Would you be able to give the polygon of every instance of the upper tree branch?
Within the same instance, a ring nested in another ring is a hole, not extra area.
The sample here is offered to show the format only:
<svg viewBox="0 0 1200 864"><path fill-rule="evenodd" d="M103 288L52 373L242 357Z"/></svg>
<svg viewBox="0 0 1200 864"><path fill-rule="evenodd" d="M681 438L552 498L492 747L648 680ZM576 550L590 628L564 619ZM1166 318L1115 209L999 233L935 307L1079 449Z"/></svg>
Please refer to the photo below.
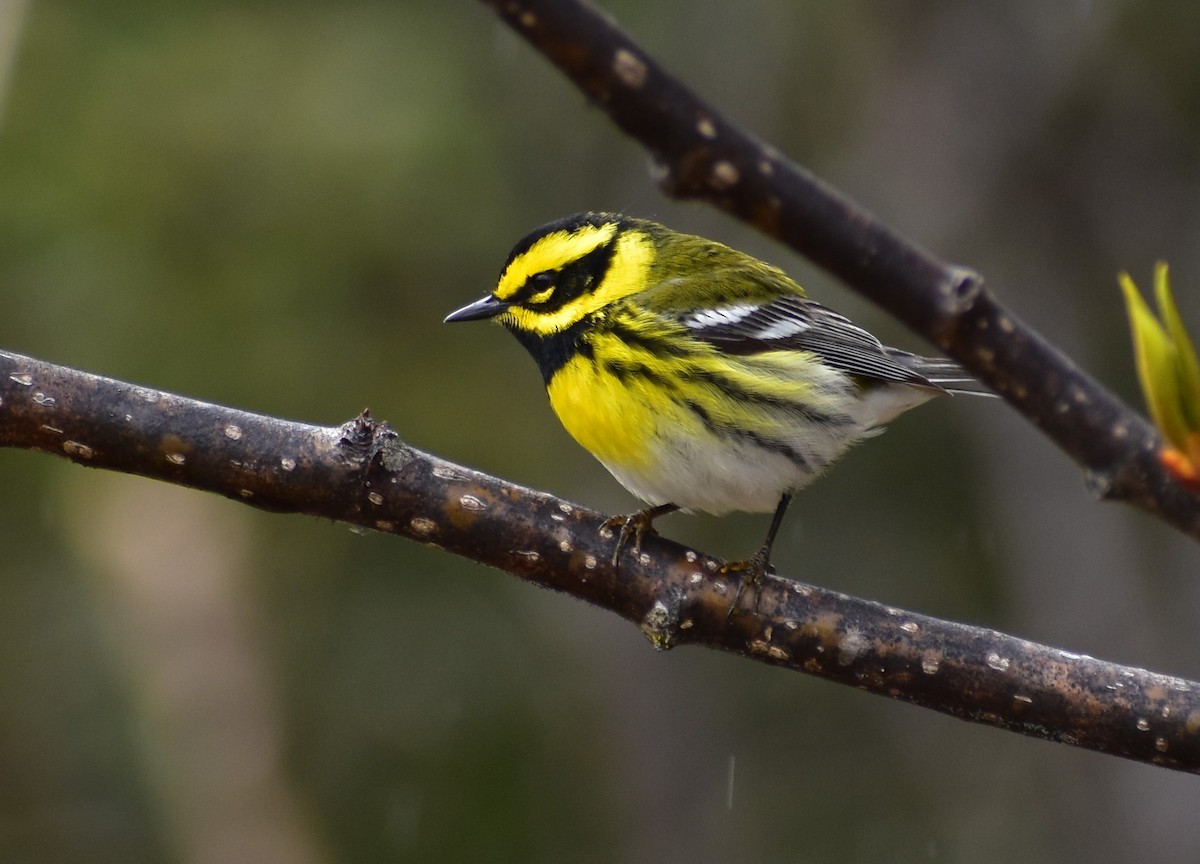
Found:
<svg viewBox="0 0 1200 864"><path fill-rule="evenodd" d="M501 17L545 55L625 131L652 152L664 171L662 185L669 195L710 201L784 242L889 311L959 361L1008 400L1083 468L1090 487L1103 497L1128 501L1156 514L1193 537L1200 538L1200 497L1180 487L1158 462L1159 438L1153 427L1011 313L983 287L979 275L937 259L882 224L875 217L713 109L665 71L609 19L581 0L485 0Z"/></svg>
<svg viewBox="0 0 1200 864"><path fill-rule="evenodd" d="M735 588L720 572L720 561L657 536L647 538L638 557L626 550L618 568L610 565L614 538L602 529L603 515L425 454L402 443L388 427L363 416L338 428L323 428L235 410L0 352L0 446L39 450L89 466L118 470L206 490L271 511L304 513L395 534L437 546L588 601L636 623L658 649L689 643L730 651L978 722L1176 769L1200 773L1200 684L1064 652L989 630L942 621L779 578L768 577L761 585L757 613L726 618Z"/></svg>

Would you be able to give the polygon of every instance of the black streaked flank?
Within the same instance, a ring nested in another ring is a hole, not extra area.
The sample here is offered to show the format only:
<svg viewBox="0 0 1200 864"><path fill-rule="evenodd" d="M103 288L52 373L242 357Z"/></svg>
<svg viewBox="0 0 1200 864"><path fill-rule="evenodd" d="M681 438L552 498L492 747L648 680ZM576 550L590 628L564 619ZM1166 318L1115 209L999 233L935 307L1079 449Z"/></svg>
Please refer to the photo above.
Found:
<svg viewBox="0 0 1200 864"><path fill-rule="evenodd" d="M630 327L616 315L608 314L605 321L606 330L613 336L629 346L640 348L655 357L674 357L685 356L695 351L688 340L678 338L678 334L668 331L664 335L652 334L641 328Z"/></svg>
<svg viewBox="0 0 1200 864"><path fill-rule="evenodd" d="M694 380L700 380L723 392L736 402L750 403L793 414L807 422L822 426L833 427L852 425L855 420L847 414L830 414L818 411L810 406L793 401L750 391L738 387L730 381L715 373L706 370L697 372L689 376Z"/></svg>
<svg viewBox="0 0 1200 864"><path fill-rule="evenodd" d="M682 400L681 404L699 418L707 430L715 435L748 441L760 448L784 456L803 470L810 472L824 468L823 462L815 467L810 466L809 458L785 442L767 439L754 432L714 421L708 411L694 401Z"/></svg>
<svg viewBox="0 0 1200 864"><path fill-rule="evenodd" d="M671 389L671 382L660 373L643 363L632 361L602 359L598 362L601 368L624 384L634 379L639 379L647 382L661 389Z"/></svg>
<svg viewBox="0 0 1200 864"><path fill-rule="evenodd" d="M686 372L688 381L702 381L739 402L747 402L793 414L804 421L828 427L846 426L854 423L853 418L845 414L830 414L819 411L809 406L773 396L744 389L714 371L697 369ZM614 316L608 318L605 323L609 335L621 340L625 344L642 349L654 357L679 357L686 356L694 351L688 340L657 336L627 325ZM648 372L643 377L667 387L678 388L661 375L654 375ZM614 365L609 367L620 378L624 379Z"/></svg>

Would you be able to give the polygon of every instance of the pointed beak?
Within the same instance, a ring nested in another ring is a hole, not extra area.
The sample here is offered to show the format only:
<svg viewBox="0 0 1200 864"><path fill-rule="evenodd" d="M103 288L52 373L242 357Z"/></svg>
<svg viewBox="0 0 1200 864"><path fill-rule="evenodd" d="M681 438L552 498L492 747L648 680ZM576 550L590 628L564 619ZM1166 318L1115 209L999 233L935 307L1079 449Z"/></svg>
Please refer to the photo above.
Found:
<svg viewBox="0 0 1200 864"><path fill-rule="evenodd" d="M448 323L479 320L492 318L502 313L511 305L506 302L498 300L491 294L451 313L444 319L444 323Z"/></svg>

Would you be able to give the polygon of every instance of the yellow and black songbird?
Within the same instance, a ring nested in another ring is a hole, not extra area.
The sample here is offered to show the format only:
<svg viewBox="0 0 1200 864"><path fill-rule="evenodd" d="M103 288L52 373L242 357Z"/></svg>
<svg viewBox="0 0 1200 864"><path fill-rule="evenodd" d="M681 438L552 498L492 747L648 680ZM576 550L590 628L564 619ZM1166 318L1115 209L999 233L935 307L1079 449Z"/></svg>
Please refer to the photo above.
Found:
<svg viewBox="0 0 1200 864"><path fill-rule="evenodd" d="M920 357L888 346L841 315L813 301L780 269L719 243L672 230L654 222L611 213L576 214L536 229L514 246L492 293L448 315L447 323L491 318L505 326L530 353L540 369L554 411L569 433L650 509L609 521L622 529L613 560L631 538L636 548L656 517L677 510L775 512L765 542L751 560L726 567L744 572L742 586L759 578L769 567L771 547L791 497L851 447L909 409L947 392L984 393L984 389L950 360Z"/></svg>

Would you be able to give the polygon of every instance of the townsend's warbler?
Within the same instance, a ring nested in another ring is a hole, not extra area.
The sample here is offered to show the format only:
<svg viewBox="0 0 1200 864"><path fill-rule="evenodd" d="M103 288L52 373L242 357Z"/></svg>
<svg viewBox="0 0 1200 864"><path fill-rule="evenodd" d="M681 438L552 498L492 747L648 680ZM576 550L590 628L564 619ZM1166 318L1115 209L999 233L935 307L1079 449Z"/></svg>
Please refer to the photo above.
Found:
<svg viewBox="0 0 1200 864"><path fill-rule="evenodd" d="M753 582L768 569L771 547L790 498L854 444L907 410L950 391L981 392L981 387L949 360L925 358L887 347L842 316L806 298L802 289L779 269L719 243L674 231L653 222L605 212L574 215L535 230L513 247L493 293L448 315L447 323L492 318L509 329L534 358L542 374L553 409L569 433L650 509L609 522L622 527L613 562L630 539L637 545L655 517L677 510L775 512L766 540L751 560L727 567L746 572L742 585Z"/></svg>

